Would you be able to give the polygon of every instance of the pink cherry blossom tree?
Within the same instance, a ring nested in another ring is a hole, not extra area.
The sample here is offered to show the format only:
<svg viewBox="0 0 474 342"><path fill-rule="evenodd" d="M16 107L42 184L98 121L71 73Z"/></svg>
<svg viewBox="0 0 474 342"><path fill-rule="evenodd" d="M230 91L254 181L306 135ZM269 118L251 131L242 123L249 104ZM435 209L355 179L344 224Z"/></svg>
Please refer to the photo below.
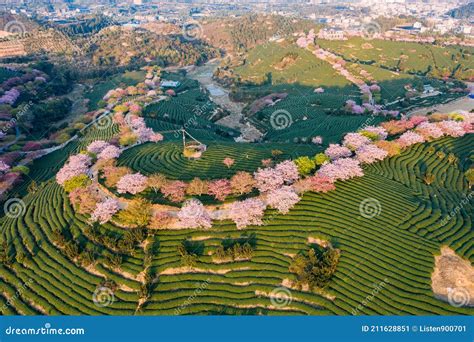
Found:
<svg viewBox="0 0 474 342"><path fill-rule="evenodd" d="M420 124L428 121L428 118L426 116L414 115L409 118L409 122L414 126L418 126Z"/></svg>
<svg viewBox="0 0 474 342"><path fill-rule="evenodd" d="M421 135L426 140L436 139L442 137L444 134L442 129L435 123L423 122L416 127L415 132Z"/></svg>
<svg viewBox="0 0 474 342"><path fill-rule="evenodd" d="M141 192L145 190L147 186L147 177L139 173L133 174L128 174L121 177L116 186L117 192L122 194L125 193L136 194Z"/></svg>
<svg viewBox="0 0 474 342"><path fill-rule="evenodd" d="M166 199L167 198L173 202L179 202L183 201L185 197L185 193L187 186L188 185L184 182L180 181L169 181L162 185L160 189L160 190Z"/></svg>
<svg viewBox="0 0 474 342"><path fill-rule="evenodd" d="M118 158L121 154L121 152L120 148L117 147L112 145L109 145L100 152L97 157L101 160L107 160L114 159Z"/></svg>
<svg viewBox="0 0 474 342"><path fill-rule="evenodd" d="M0 160L0 173L6 173L10 168L10 166L3 161Z"/></svg>
<svg viewBox="0 0 474 342"><path fill-rule="evenodd" d="M60 169L56 175L56 180L58 184L63 185L65 181L66 181L73 177L83 174L89 174L89 167L92 161L89 155L83 154L79 154L70 157L67 163Z"/></svg>
<svg viewBox="0 0 474 342"><path fill-rule="evenodd" d="M412 131L408 131L404 133L397 139L398 144L403 148L403 147L407 147L417 143L421 143L425 141L425 139L420 135Z"/></svg>
<svg viewBox="0 0 474 342"><path fill-rule="evenodd" d="M438 127L443 131L443 133L449 136L456 137L461 137L465 135L466 131L464 130L464 126L462 122L459 122L451 120L445 120L447 121L442 121L438 123Z"/></svg>
<svg viewBox="0 0 474 342"><path fill-rule="evenodd" d="M374 145L370 144L369 145L365 145L359 148L356 152L357 159L362 163L369 164L376 162L374 161L382 160L388 156L388 152Z"/></svg>
<svg viewBox="0 0 474 342"><path fill-rule="evenodd" d="M340 180L346 180L350 179L354 177L359 177L363 176L363 171L358 160L350 158L342 158L329 163L321 166L321 167L318 171L318 175L326 177L333 181Z"/></svg>
<svg viewBox="0 0 474 342"><path fill-rule="evenodd" d="M368 134L373 134L377 135L379 141L380 140L384 140L388 137L388 133L387 132L383 127L377 126L368 126L361 130L361 133L366 132L370 133Z"/></svg>
<svg viewBox="0 0 474 342"><path fill-rule="evenodd" d="M87 147L87 151L94 154L98 154L102 152L106 147L110 146L110 144L102 140L97 140L93 142Z"/></svg>
<svg viewBox="0 0 474 342"><path fill-rule="evenodd" d="M233 158L227 157L225 159L224 157L223 164L228 168L229 168L233 166L235 162L235 160Z"/></svg>
<svg viewBox="0 0 474 342"><path fill-rule="evenodd" d="M162 134L158 133L153 133L150 137L150 141L153 142L159 142L164 140L164 138Z"/></svg>
<svg viewBox="0 0 474 342"><path fill-rule="evenodd" d="M343 141L343 145L353 151L357 150L358 149L362 146L370 143L371 141L370 139L363 135L359 133L349 133L347 134L346 134Z"/></svg>
<svg viewBox="0 0 474 342"><path fill-rule="evenodd" d="M299 179L299 174L297 165L292 161L291 160L287 160L282 162L281 162L274 167L275 171L280 174L286 184L290 184L294 182Z"/></svg>
<svg viewBox="0 0 474 342"><path fill-rule="evenodd" d="M179 225L184 228L211 228L212 224L211 218L209 214L203 205L198 199L192 199L185 202L183 206L177 215L179 220Z"/></svg>
<svg viewBox="0 0 474 342"><path fill-rule="evenodd" d="M316 175L308 178L309 184L309 190L311 191L318 192L322 192L324 193L335 190L336 188L334 184L333 180L326 176L323 176L319 174Z"/></svg>
<svg viewBox="0 0 474 342"><path fill-rule="evenodd" d="M285 179L281 173L272 168L266 168L262 169L258 169L254 174L254 178L256 182L256 188L262 193L269 191L274 190L280 187L284 184Z"/></svg>
<svg viewBox="0 0 474 342"><path fill-rule="evenodd" d="M348 157L352 155L352 153L348 147L342 146L338 144L330 144L328 148L325 151L325 153L331 160L335 160L341 158Z"/></svg>
<svg viewBox="0 0 474 342"><path fill-rule="evenodd" d="M119 203L116 199L108 198L103 201L98 203L97 204L95 209L91 215L91 222L96 222L98 221L101 225L107 222L118 212L120 208Z"/></svg>
<svg viewBox="0 0 474 342"><path fill-rule="evenodd" d="M250 198L243 201L237 201L232 204L230 208L229 216L235 223L238 229L244 228L250 225L255 225L259 226L264 224L262 219L266 208L265 204L261 200L254 198Z"/></svg>
<svg viewBox="0 0 474 342"><path fill-rule="evenodd" d="M290 186L283 186L283 187L270 191L266 197L266 201L269 206L276 209L283 214L287 214L291 208L293 208L295 204L299 202L300 198L293 188Z"/></svg>
<svg viewBox="0 0 474 342"><path fill-rule="evenodd" d="M208 186L208 194L214 196L217 200L222 201L223 201L232 193L232 189L230 181L226 179L221 179L210 182Z"/></svg>

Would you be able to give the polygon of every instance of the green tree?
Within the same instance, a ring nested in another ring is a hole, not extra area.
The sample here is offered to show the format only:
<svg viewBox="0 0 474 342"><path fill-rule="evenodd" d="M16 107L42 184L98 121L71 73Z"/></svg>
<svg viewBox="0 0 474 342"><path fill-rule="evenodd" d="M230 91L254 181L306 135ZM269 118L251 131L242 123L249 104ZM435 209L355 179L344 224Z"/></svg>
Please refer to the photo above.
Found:
<svg viewBox="0 0 474 342"><path fill-rule="evenodd" d="M316 165L315 161L306 156L305 156L295 159L294 161L298 168L299 173L302 175L307 175L309 174L315 169Z"/></svg>
<svg viewBox="0 0 474 342"><path fill-rule="evenodd" d="M325 163L330 161L330 158L326 155L323 153L317 153L314 158L315 164L319 166L324 164Z"/></svg>
<svg viewBox="0 0 474 342"><path fill-rule="evenodd" d="M65 191L69 193L76 189L81 188L85 188L91 184L92 182L90 178L86 175L84 174L80 174L82 175L75 176L66 181L65 181L63 186Z"/></svg>

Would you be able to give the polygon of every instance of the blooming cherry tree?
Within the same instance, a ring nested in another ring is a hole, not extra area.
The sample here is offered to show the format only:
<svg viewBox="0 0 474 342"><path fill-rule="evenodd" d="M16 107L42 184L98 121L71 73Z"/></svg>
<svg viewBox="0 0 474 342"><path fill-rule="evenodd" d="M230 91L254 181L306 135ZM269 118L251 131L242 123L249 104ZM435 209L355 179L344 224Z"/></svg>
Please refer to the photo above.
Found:
<svg viewBox="0 0 474 342"><path fill-rule="evenodd" d="M10 166L3 161L0 160L0 173L4 173L8 171L10 168Z"/></svg>
<svg viewBox="0 0 474 342"><path fill-rule="evenodd" d="M330 144L328 148L325 150L325 154L332 160L337 160L335 159L341 158L348 157L352 155L352 153L348 147L342 146L338 144Z"/></svg>
<svg viewBox="0 0 474 342"><path fill-rule="evenodd" d="M58 184L63 185L65 181L69 180L73 177L78 176L82 174L89 174L89 167L92 161L89 155L83 154L78 154L70 157L68 162L60 169L56 175L56 180Z"/></svg>
<svg viewBox="0 0 474 342"><path fill-rule="evenodd" d="M318 175L313 176L308 178L309 184L309 190L316 192L322 192L324 193L335 190L336 188L334 184L333 180L326 176L323 176L318 174Z"/></svg>
<svg viewBox="0 0 474 342"><path fill-rule="evenodd" d="M266 197L266 201L269 206L276 209L283 214L287 214L291 208L293 208L295 204L299 202L300 198L293 188L290 186L283 186L283 187L270 191Z"/></svg>
<svg viewBox="0 0 474 342"><path fill-rule="evenodd" d="M181 209L177 214L179 221L180 226L184 228L211 228L212 224L211 218L209 214L203 205L200 201L195 199L190 200L186 201Z"/></svg>
<svg viewBox="0 0 474 342"><path fill-rule="evenodd" d="M291 160L288 160L281 162L274 167L275 171L279 173L283 179L285 183L290 184L298 180L299 176L298 168L296 164L292 161Z"/></svg>
<svg viewBox="0 0 474 342"><path fill-rule="evenodd" d="M231 184L229 180L225 179L221 179L210 182L208 186L208 192L209 194L214 196L217 200L222 201L224 201L232 192Z"/></svg>
<svg viewBox="0 0 474 342"><path fill-rule="evenodd" d="M373 134L377 136L377 140L384 140L388 137L388 133L387 132L383 127L377 126L368 126L361 130L362 135L365 131L366 132L370 134Z"/></svg>
<svg viewBox="0 0 474 342"><path fill-rule="evenodd" d="M223 160L223 164L228 168L232 167L234 165L235 161L233 158L227 157Z"/></svg>
<svg viewBox="0 0 474 342"><path fill-rule="evenodd" d="M185 193L187 186L187 184L181 181L173 181L169 182L166 182L166 183L162 185L160 190L164 196L173 202L179 202L183 201L185 197Z"/></svg>
<svg viewBox="0 0 474 342"><path fill-rule="evenodd" d="M422 136L412 131L410 131L403 133L397 140L398 144L402 147L407 147L415 144L424 142L425 140Z"/></svg>
<svg viewBox="0 0 474 342"><path fill-rule="evenodd" d="M120 208L119 203L116 199L110 198L106 198L103 202L97 203L96 207L94 211L91 216L91 222L99 222L101 225L107 222L118 212Z"/></svg>
<svg viewBox="0 0 474 342"><path fill-rule="evenodd" d="M115 159L119 157L121 153L121 151L118 147L111 145L109 145L101 151L98 155L98 159L105 160Z"/></svg>
<svg viewBox="0 0 474 342"><path fill-rule="evenodd" d="M346 134L343 141L343 145L353 151L357 150L358 149L362 146L370 143L371 140L365 136L359 133L350 133Z"/></svg>
<svg viewBox="0 0 474 342"><path fill-rule="evenodd" d="M262 219L266 208L265 204L261 200L254 198L250 198L243 201L237 201L231 204L229 216L235 223L238 229L246 228L249 225L263 225Z"/></svg>
<svg viewBox="0 0 474 342"><path fill-rule="evenodd" d="M356 152L356 155L358 160L362 163L369 164L373 163L378 160L382 160L388 156L388 152L374 145L371 144L360 147Z"/></svg>
<svg viewBox="0 0 474 342"><path fill-rule="evenodd" d="M145 190L147 186L147 177L139 173L129 174L123 176L118 182L116 186L118 193L125 193L136 194L141 192Z"/></svg>
<svg viewBox="0 0 474 342"><path fill-rule="evenodd" d="M250 173L243 171L239 171L233 176L232 177L230 181L232 190L234 193L242 195L251 192L256 183L254 179Z"/></svg>
<svg viewBox="0 0 474 342"><path fill-rule="evenodd" d="M110 146L110 144L102 140L97 140L93 142L87 147L87 151L94 154L98 154L102 152L106 147Z"/></svg>
<svg viewBox="0 0 474 342"><path fill-rule="evenodd" d="M342 158L329 163L321 166L321 167L318 171L318 175L326 177L333 181L340 180L346 180L355 177L359 177L363 176L363 171L358 160L353 159L349 158Z"/></svg>
<svg viewBox="0 0 474 342"><path fill-rule="evenodd" d="M460 122L449 120L445 120L447 121L442 121L438 123L439 128L443 131L443 133L449 136L456 137L461 137L465 135L466 131L465 131L463 126L464 126L462 122Z"/></svg>
<svg viewBox="0 0 474 342"><path fill-rule="evenodd" d="M442 129L435 123L424 122L420 124L419 124L415 130L416 134L417 133L424 137L423 138L427 140L436 139L442 137L444 133Z"/></svg>
<svg viewBox="0 0 474 342"><path fill-rule="evenodd" d="M256 186L261 193L277 189L283 185L285 180L281 173L272 168L265 168L263 169L258 169L254 174L254 178L256 182Z"/></svg>

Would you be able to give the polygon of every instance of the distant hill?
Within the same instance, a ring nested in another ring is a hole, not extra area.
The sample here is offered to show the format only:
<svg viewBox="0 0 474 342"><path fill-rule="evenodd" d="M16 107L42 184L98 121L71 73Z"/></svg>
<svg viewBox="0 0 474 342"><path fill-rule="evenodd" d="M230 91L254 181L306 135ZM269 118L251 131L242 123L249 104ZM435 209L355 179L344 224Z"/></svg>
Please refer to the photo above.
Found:
<svg viewBox="0 0 474 342"><path fill-rule="evenodd" d="M458 19L473 19L474 17L474 2L471 2L465 5L449 11L447 14L452 17Z"/></svg>

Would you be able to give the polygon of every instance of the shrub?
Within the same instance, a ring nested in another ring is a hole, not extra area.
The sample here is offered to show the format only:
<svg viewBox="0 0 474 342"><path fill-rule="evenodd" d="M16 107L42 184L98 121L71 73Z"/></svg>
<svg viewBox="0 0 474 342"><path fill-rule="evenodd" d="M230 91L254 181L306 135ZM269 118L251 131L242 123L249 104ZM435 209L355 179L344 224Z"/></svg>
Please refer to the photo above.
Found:
<svg viewBox="0 0 474 342"><path fill-rule="evenodd" d="M116 217L123 223L130 226L141 227L146 227L150 221L151 215L151 203L146 200L141 198L137 198L129 202L127 207L125 210L121 210Z"/></svg>
<svg viewBox="0 0 474 342"><path fill-rule="evenodd" d="M316 165L319 166L324 164L330 162L330 158L325 154L323 153L319 153L315 155L314 160Z"/></svg>
<svg viewBox="0 0 474 342"><path fill-rule="evenodd" d="M339 260L340 255L340 251L329 247L317 252L312 248L305 254L298 254L293 260L289 268L290 272L295 273L297 278L297 286L300 288L307 285L312 290L315 288L324 288L327 286L335 271Z"/></svg>
<svg viewBox="0 0 474 342"><path fill-rule="evenodd" d="M29 174L30 170L27 166L21 165L20 165L13 167L11 170L11 172L17 172L22 174L27 175Z"/></svg>
<svg viewBox="0 0 474 342"><path fill-rule="evenodd" d="M316 165L315 161L306 156L302 156L294 160L294 162L296 165L301 176L302 175L307 175L311 173L316 167Z"/></svg>
<svg viewBox="0 0 474 342"><path fill-rule="evenodd" d="M86 175L84 174L80 174L82 175L75 176L71 178L64 182L63 186L65 191L68 193L78 188L85 188L91 184L92 182L90 178Z"/></svg>

